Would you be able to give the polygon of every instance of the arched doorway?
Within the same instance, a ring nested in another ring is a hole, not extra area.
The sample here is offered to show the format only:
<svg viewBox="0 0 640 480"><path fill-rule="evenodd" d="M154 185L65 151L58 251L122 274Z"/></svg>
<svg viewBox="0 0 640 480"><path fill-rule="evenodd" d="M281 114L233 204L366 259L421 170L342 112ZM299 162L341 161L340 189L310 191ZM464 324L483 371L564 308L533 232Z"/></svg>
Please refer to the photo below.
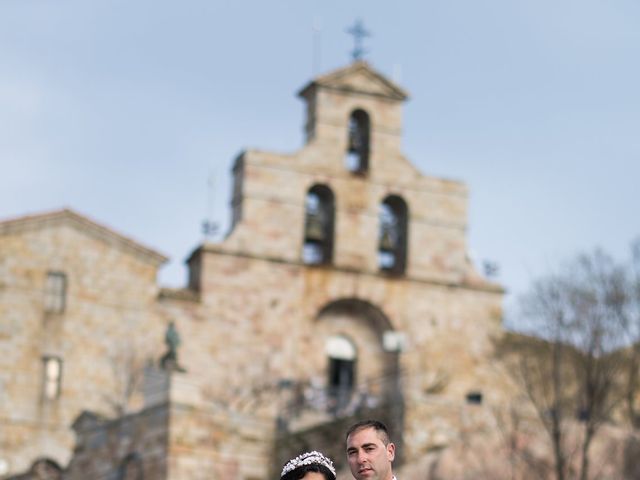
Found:
<svg viewBox="0 0 640 480"><path fill-rule="evenodd" d="M332 335L327 339L325 349L328 360L328 370L327 391L331 409L335 411L339 411L346 407L350 401L355 385L356 378L355 378L357 359L357 351L355 346L349 338L343 335Z"/></svg>

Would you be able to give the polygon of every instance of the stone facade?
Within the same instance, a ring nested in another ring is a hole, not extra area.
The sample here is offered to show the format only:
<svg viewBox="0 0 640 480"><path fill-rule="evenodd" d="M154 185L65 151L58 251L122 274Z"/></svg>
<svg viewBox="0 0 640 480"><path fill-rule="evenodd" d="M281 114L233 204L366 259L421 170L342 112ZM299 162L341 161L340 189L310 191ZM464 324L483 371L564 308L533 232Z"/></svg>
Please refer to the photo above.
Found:
<svg viewBox="0 0 640 480"><path fill-rule="evenodd" d="M154 309L158 293L156 274L159 266L166 258L69 210L47 214L7 221L0 224L0 347L1 419L0 450L13 471L24 469L34 460L41 457L51 458L64 465L69 461L74 439L70 426L81 411L89 406L108 415L120 394L116 370L121 348L131 342L131 348L161 342L161 328L155 329L150 326L157 323ZM62 311L46 311L46 276L51 272L63 272L66 276L66 301ZM43 380L46 375L43 358L61 359L60 390L53 398L45 399Z"/></svg>
<svg viewBox="0 0 640 480"><path fill-rule="evenodd" d="M14 473L28 469L35 459L46 457L68 467L68 476L95 471L95 478L123 478L123 462L132 462L150 478L178 480L203 478L265 479L272 475L283 454L324 438L327 449L340 444L344 420L375 411L387 416L402 447L403 462L407 465L448 444L462 427L481 415L485 405L499 402L507 388L492 360L493 341L501 335L501 288L481 277L467 260L467 190L463 183L421 175L401 153L402 122L401 107L408 94L362 61L312 80L299 94L307 104L306 145L296 153L284 155L252 150L240 154L234 167L233 228L223 242L202 244L188 259L190 283L182 290L160 289L155 276L165 257L70 211L0 222L0 332L2 401L0 405L0 450ZM308 194L317 184L330 191L334 202L330 260L312 263L305 256L305 233L309 216ZM380 266L381 206L391 195L407 205L403 269L392 272ZM354 111L367 112L367 167L357 170L345 166ZM163 335L171 320L181 335L179 363L187 372L158 372L144 361L156 362L164 350ZM45 283L49 272L64 272L68 281L64 311L44 314ZM53 400L43 395L43 357L62 358L61 393ZM330 342L336 338L352 346L351 356L332 353ZM74 456L71 424L85 410L92 410L74 423L78 442Z"/></svg>

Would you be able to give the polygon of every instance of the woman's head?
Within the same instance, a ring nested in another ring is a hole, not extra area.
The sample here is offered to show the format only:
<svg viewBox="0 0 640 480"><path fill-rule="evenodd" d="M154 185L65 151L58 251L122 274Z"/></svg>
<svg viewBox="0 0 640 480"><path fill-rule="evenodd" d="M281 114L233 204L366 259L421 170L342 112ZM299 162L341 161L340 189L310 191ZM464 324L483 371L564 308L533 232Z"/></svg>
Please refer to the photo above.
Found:
<svg viewBox="0 0 640 480"><path fill-rule="evenodd" d="M322 480L322 476L326 480L336 480L336 475L335 468L332 461L321 453L316 451L307 452L287 462L283 468L281 475L280 480L300 480L304 478L307 480Z"/></svg>

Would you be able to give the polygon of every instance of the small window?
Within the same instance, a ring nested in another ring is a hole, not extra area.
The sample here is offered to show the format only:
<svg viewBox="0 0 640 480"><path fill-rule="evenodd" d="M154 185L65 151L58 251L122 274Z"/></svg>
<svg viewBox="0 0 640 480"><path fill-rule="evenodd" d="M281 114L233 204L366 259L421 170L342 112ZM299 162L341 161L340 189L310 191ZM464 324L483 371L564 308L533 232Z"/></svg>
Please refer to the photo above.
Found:
<svg viewBox="0 0 640 480"><path fill-rule="evenodd" d="M469 392L466 396L466 400L468 404L474 405L478 405L482 404L483 398L483 396L481 392L473 391L475 392Z"/></svg>
<svg viewBox="0 0 640 480"><path fill-rule="evenodd" d="M579 408L576 414L577 421L578 420L582 422L587 422L590 420L590 416L589 409L585 407L581 407L583 408Z"/></svg>
<svg viewBox="0 0 640 480"><path fill-rule="evenodd" d="M305 226L303 252L303 263L315 265L331 263L333 254L334 220L334 200L333 193L327 186L321 185L315 185L308 191L305 202Z"/></svg>
<svg viewBox="0 0 640 480"><path fill-rule="evenodd" d="M65 311L66 303L67 279L65 274L61 272L48 272L47 275L45 289L44 308L46 313L61 313Z"/></svg>
<svg viewBox="0 0 640 480"><path fill-rule="evenodd" d="M43 368L44 372L43 385L43 397L47 400L55 400L60 397L61 390L62 368L62 361L59 357L51 356L45 356L43 359Z"/></svg>
<svg viewBox="0 0 640 480"><path fill-rule="evenodd" d="M363 174L367 173L369 166L370 140L370 123L369 116L364 110L358 109L352 113L349 120L348 135L348 147L345 161L347 169L352 173Z"/></svg>
<svg viewBox="0 0 640 480"><path fill-rule="evenodd" d="M395 274L402 274L406 271L407 247L408 210L406 204L402 198L398 196L393 195L386 198L380 206L379 219L379 234L378 257L379 266L380 270Z"/></svg>

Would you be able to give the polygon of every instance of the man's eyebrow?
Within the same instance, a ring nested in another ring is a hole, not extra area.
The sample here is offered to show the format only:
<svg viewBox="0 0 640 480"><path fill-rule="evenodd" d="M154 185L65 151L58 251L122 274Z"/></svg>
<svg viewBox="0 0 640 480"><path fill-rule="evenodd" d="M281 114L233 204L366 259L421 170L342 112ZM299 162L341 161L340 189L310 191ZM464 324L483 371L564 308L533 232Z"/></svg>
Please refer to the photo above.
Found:
<svg viewBox="0 0 640 480"><path fill-rule="evenodd" d="M359 448L366 448L374 446L376 446L376 443L372 442L361 444ZM347 452L351 452L359 450L358 449L358 447L352 446L347 448Z"/></svg>

